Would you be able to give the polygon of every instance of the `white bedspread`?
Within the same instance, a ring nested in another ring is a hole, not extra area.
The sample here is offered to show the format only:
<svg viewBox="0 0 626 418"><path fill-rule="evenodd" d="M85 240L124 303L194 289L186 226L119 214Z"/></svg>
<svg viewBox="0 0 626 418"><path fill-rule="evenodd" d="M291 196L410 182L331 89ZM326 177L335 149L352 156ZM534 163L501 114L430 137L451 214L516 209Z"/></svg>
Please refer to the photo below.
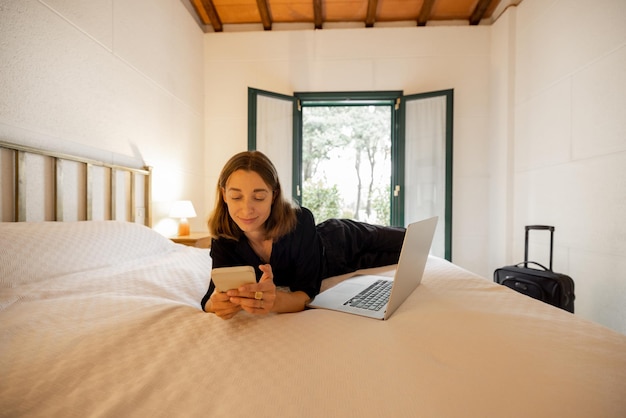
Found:
<svg viewBox="0 0 626 418"><path fill-rule="evenodd" d="M142 226L109 222L82 222L63 224L0 224L0 417L355 417L626 417L626 336L516 293L432 256L422 283L387 322L322 310L257 317L242 312L228 322L200 310L199 302L207 288L211 264L209 251L175 244ZM326 280L327 287L344 277Z"/></svg>

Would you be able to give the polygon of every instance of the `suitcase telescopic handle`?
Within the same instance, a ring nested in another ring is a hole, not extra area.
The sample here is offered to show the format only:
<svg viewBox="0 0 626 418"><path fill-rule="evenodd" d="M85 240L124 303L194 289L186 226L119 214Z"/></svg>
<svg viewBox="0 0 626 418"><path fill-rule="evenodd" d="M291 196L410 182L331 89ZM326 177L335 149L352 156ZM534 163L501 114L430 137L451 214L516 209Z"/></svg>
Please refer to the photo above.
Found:
<svg viewBox="0 0 626 418"><path fill-rule="evenodd" d="M529 230L546 230L550 231L550 251L549 266L549 270L552 271L553 267L553 251L554 233L555 227L546 225L526 225L525 228L525 249L524 266L527 267L528 263L528 252Z"/></svg>
<svg viewBox="0 0 626 418"><path fill-rule="evenodd" d="M554 232L554 226L542 225L529 225L525 226L525 228L526 231L533 230L549 230L552 232Z"/></svg>
<svg viewBox="0 0 626 418"><path fill-rule="evenodd" d="M529 261L525 262L516 264L515 267L521 267L528 268L528 264L532 264L537 266L541 268L536 270L538 270L551 271L543 265L537 262L531 261Z"/></svg>

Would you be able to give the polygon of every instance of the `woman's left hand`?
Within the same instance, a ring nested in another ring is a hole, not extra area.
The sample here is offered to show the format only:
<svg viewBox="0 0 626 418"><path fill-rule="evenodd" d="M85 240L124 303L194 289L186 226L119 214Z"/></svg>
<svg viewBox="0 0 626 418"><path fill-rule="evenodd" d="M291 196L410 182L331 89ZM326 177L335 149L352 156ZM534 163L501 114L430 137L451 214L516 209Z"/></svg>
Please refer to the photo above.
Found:
<svg viewBox="0 0 626 418"><path fill-rule="evenodd" d="M274 306L276 298L276 287L273 281L272 267L268 264L258 266L263 273L259 282L255 284L245 285L240 287L236 290L229 290L227 293L232 303L240 305L242 309L253 314L266 314L270 312Z"/></svg>

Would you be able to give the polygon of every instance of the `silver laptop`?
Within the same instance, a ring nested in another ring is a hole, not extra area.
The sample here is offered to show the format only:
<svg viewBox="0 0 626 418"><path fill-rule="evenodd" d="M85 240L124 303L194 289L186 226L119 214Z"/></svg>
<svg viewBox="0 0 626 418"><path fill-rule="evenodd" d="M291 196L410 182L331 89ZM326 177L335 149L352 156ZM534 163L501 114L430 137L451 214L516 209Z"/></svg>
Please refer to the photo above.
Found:
<svg viewBox="0 0 626 418"><path fill-rule="evenodd" d="M383 320L388 319L421 282L428 257L437 223L439 217L434 217L417 222L408 225L397 267L394 277L375 275L358 275L346 280L318 294L308 306L312 308L318 308L334 310Z"/></svg>

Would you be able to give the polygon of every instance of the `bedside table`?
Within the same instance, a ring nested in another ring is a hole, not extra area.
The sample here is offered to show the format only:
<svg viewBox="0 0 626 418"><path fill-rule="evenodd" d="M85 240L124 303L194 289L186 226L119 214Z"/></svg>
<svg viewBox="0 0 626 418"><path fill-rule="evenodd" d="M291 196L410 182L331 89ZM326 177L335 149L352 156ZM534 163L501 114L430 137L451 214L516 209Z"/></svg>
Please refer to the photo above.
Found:
<svg viewBox="0 0 626 418"><path fill-rule="evenodd" d="M192 232L188 235L184 236L176 236L170 238L173 242L190 246L201 248L210 248L211 242L211 238L208 232Z"/></svg>

